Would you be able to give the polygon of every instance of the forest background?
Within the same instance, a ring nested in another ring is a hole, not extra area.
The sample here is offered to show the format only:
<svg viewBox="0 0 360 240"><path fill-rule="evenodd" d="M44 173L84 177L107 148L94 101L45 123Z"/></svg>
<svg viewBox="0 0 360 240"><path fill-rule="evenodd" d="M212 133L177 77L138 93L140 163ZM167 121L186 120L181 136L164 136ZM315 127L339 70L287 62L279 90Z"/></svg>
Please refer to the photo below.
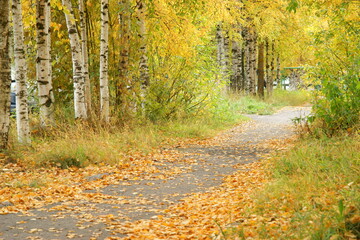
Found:
<svg viewBox="0 0 360 240"><path fill-rule="evenodd" d="M314 239L326 239L334 236L340 239L355 239L359 233L359 160L360 56L359 26L360 22L359 0L210 0L206 1L188 0L144 0L94 1L0 0L0 134L1 165L36 175L39 169L68 168L72 169L89 166L120 165L124 167L134 158L162 146L174 144L185 137L207 137L244 119L240 114L244 112L251 113L270 114L281 106L303 104L311 94L312 113L309 117L295 119L304 137L295 148L272 164L269 171L275 182L262 194L249 216L255 212L273 211L280 214L270 206L282 206L287 209L293 209L296 221L289 227L271 235L303 238L311 233ZM40 188L49 184L45 173L40 180L34 177L3 183L2 188ZM300 91L284 91L280 89L282 81L289 73L284 67L295 67L294 75L301 73L302 84L296 86ZM10 92L16 95L16 110L10 111ZM236 229L236 235L256 234L245 229ZM15 81L16 88L11 90L11 80ZM265 230L262 237L266 238L270 232ZM223 232L224 238L234 233ZM257 224L267 224L256 219Z"/></svg>

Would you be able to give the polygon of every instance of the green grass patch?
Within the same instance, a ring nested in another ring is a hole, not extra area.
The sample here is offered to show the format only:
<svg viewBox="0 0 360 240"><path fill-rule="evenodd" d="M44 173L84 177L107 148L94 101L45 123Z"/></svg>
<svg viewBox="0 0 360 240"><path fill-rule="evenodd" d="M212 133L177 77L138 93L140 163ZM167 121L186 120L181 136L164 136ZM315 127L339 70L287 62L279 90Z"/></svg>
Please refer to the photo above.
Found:
<svg viewBox="0 0 360 240"><path fill-rule="evenodd" d="M261 216L266 220L258 222L258 227L264 230L258 233L260 239L356 239L360 239L360 136L345 136L335 138L309 138L300 140L293 149L271 160L268 173L272 178L263 191L255 195L256 202L255 207L249 210L248 214ZM286 215L285 220L277 221Z"/></svg>
<svg viewBox="0 0 360 240"><path fill-rule="evenodd" d="M242 113L250 114L269 115L273 114L279 109L285 106L300 106L306 104L310 102L310 92L306 91L288 91L279 89L275 89L271 97L267 97L263 100L257 97L253 96L242 96L231 94L229 97L232 101Z"/></svg>

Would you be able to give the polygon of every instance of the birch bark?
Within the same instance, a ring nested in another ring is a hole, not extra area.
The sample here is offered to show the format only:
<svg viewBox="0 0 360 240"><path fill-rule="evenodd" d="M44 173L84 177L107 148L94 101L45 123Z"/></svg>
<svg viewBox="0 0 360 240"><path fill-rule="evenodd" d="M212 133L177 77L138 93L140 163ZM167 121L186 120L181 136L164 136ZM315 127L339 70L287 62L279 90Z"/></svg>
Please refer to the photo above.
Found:
<svg viewBox="0 0 360 240"><path fill-rule="evenodd" d="M72 56L73 79L74 91L74 99L75 119L87 119L87 114L85 96L85 80L83 72L83 67L81 43L79 37L78 31L76 27L73 9L70 0L62 0L62 5L69 11L65 13L66 22L70 41Z"/></svg>
<svg viewBox="0 0 360 240"><path fill-rule="evenodd" d="M50 21L51 16L50 5L50 0L38 0L36 3L36 19L37 41L37 52L36 71L36 75L38 87L38 91L40 111L40 120L42 126L47 126L53 124L54 100L51 74L52 76L51 63L51 50Z"/></svg>
<svg viewBox="0 0 360 240"><path fill-rule="evenodd" d="M217 43L217 59L218 65L220 68L220 79L218 80L220 83L220 80L224 79L226 69L225 56L225 51L224 46L225 46L223 33L222 30L221 24L218 24L217 27L216 35Z"/></svg>
<svg viewBox="0 0 360 240"><path fill-rule="evenodd" d="M245 91L247 94L251 94L255 95L256 91L256 61L257 57L256 50L256 33L251 28L247 27L244 29L245 51L245 62L246 60L245 73L246 78L245 85Z"/></svg>
<svg viewBox="0 0 360 240"><path fill-rule="evenodd" d="M122 10L119 13L120 35L120 51L119 74L119 78L118 83L116 87L116 100L118 109L129 114L136 113L136 103L134 93L133 83L129 75L130 53L130 44L131 22L131 11L130 7L129 0L121 0L119 3Z"/></svg>
<svg viewBox="0 0 360 240"><path fill-rule="evenodd" d="M143 115L145 112L145 101L147 89L150 83L149 70L148 64L147 49L147 40L146 19L145 21L146 13L146 7L143 1L141 0L137 0L137 18L139 27L140 49L139 47L140 54L141 54L139 63L140 77L140 84L141 90L140 88L141 104Z"/></svg>
<svg viewBox="0 0 360 240"><path fill-rule="evenodd" d="M108 75L108 45L109 23L108 4L108 0L101 0L101 25L100 48L100 109L101 119L108 124L109 120L109 98Z"/></svg>
<svg viewBox="0 0 360 240"><path fill-rule="evenodd" d="M87 33L87 29L86 25L87 21L87 16L86 16L84 0L80 0L79 3L80 26L81 44L82 53L83 71L84 78L85 84L85 102L87 111L87 115L90 116L92 107L91 98L91 85L89 75L89 69L88 50L87 43L88 45Z"/></svg>
<svg viewBox="0 0 360 240"><path fill-rule="evenodd" d="M9 129L10 119L9 115L10 105L10 87L11 83L10 68L9 45L10 34L9 27L10 27L9 20L9 0L0 0L0 55L0 151L6 149L8 141Z"/></svg>
<svg viewBox="0 0 360 240"><path fill-rule="evenodd" d="M251 40L250 58L251 58L250 62L251 66L250 75L251 73L251 79L249 89L249 93L253 95L256 95L256 90L257 72L257 36L256 32L252 31L250 36Z"/></svg>
<svg viewBox="0 0 360 240"><path fill-rule="evenodd" d="M24 44L23 21L22 17L22 13L21 0L13 0L12 5L13 22L14 36L14 56L15 70L16 92L16 117L17 129L18 141L23 144L27 145L31 143L30 135L29 122L28 112L27 95L27 87L26 74L27 70L25 57Z"/></svg>

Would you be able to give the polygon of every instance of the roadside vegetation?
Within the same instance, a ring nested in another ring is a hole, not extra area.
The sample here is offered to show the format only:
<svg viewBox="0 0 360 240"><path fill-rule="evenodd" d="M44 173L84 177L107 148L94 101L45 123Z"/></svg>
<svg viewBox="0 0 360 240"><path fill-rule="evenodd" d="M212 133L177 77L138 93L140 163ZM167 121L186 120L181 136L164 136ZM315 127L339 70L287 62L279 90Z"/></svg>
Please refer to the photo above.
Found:
<svg viewBox="0 0 360 240"><path fill-rule="evenodd" d="M31 147L21 146L14 141L8 151L9 158L5 161L22 164L25 168L53 167L67 168L72 167L85 167L92 164L99 165L114 165L126 163L133 153L146 154L161 147L169 147L187 139L202 139L211 137L220 131L242 123L248 119L240 114L272 114L283 106L292 105L303 105L309 101L309 93L305 91L291 91L276 90L272 98L263 101L256 97L245 96L241 97L230 96L221 99L205 112L200 113L191 117L174 119L170 121L157 121L129 122L122 125L104 125L73 121L71 116L67 117L63 114L54 128L42 129L35 120L32 121L33 129L33 143ZM11 132L15 135L15 129Z"/></svg>

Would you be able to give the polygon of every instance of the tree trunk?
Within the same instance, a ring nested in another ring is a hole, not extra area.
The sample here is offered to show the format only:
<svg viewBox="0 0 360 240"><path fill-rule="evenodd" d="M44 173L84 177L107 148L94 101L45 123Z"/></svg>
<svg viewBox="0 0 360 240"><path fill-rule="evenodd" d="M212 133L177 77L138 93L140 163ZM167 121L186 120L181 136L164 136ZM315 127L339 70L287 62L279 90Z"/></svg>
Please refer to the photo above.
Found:
<svg viewBox="0 0 360 240"><path fill-rule="evenodd" d="M109 25L108 0L101 0L101 25L100 48L100 110L101 118L105 123L109 123L109 98L108 75L108 45Z"/></svg>
<svg viewBox="0 0 360 240"><path fill-rule="evenodd" d="M91 100L91 86L89 74L89 69L88 50L87 43L88 45L87 34L87 29L86 25L87 21L86 22L87 16L86 16L84 0L80 0L79 3L80 26L81 40L82 55L83 67L83 72L85 84L85 102L87 111L87 115L90 116L91 114L92 105Z"/></svg>
<svg viewBox="0 0 360 240"><path fill-rule="evenodd" d="M245 60L246 58L245 74L246 78L245 83L245 91L247 94L251 94L255 95L256 93L256 60L257 56L256 51L256 35L251 28L245 28L243 32L245 44Z"/></svg>
<svg viewBox="0 0 360 240"><path fill-rule="evenodd" d="M10 32L9 30L10 26L9 21L9 0L0 0L0 63L0 151L7 148L9 131L10 117L9 119L10 99L10 89L11 81L10 68L9 45Z"/></svg>
<svg viewBox="0 0 360 240"><path fill-rule="evenodd" d="M267 93L269 97L272 95L273 89L273 75L272 70L273 72L271 65L272 67L272 47L268 40L266 40L266 83Z"/></svg>
<svg viewBox="0 0 360 240"><path fill-rule="evenodd" d="M224 40L222 32L221 24L218 24L217 27L216 35L217 45L217 62L220 69L220 76L218 80L218 84L223 79L225 70L224 67L225 67L224 56Z"/></svg>
<svg viewBox="0 0 360 240"><path fill-rule="evenodd" d="M264 99L264 85L265 81L264 74L264 43L260 43L259 47L258 56L258 81L257 88L258 86L257 92L258 96L263 99Z"/></svg>
<svg viewBox="0 0 360 240"><path fill-rule="evenodd" d="M244 51L245 59L244 63L245 67L245 73L244 90L247 95L249 92L250 83L251 79L251 60L250 56L251 48L251 39L249 36L249 28L245 27L247 28L244 28L242 34L243 34L244 44Z"/></svg>
<svg viewBox="0 0 360 240"><path fill-rule="evenodd" d="M38 0L36 6L36 10L37 14L36 18L37 38L37 52L36 71L36 75L38 87L38 91L40 111L40 120L42 126L47 126L52 124L54 120L53 116L54 110L54 100L52 83L51 56L51 47L50 24L51 13L50 8L50 0Z"/></svg>
<svg viewBox="0 0 360 240"><path fill-rule="evenodd" d="M116 91L117 103L118 111L122 111L124 113L136 113L136 103L134 97L131 95L134 94L134 88L133 83L129 75L130 55L130 44L131 22L131 12L130 7L129 0L121 0L120 5L121 10L119 14L120 34L120 55L119 74L118 83L116 87Z"/></svg>
<svg viewBox="0 0 360 240"><path fill-rule="evenodd" d="M280 59L280 55L277 51L276 63L277 62L276 74L277 88L279 88L281 84L280 67L281 66Z"/></svg>
<svg viewBox="0 0 360 240"><path fill-rule="evenodd" d="M29 122L28 112L27 95L27 87L26 74L27 70L25 57L24 42L22 11L21 0L13 0L12 7L13 18L14 40L14 56L15 70L16 92L16 115L17 129L18 141L23 144L27 145L31 143L30 135Z"/></svg>
<svg viewBox="0 0 360 240"><path fill-rule="evenodd" d="M230 78L229 80L230 74L230 70L231 72L230 65L230 40L229 35L227 30L224 34L224 67L223 65L224 71L224 76L223 80L225 80L226 86L225 84L224 90L225 94L227 91L230 87Z"/></svg>
<svg viewBox="0 0 360 240"><path fill-rule="evenodd" d="M269 86L269 90L271 94L269 95L272 95L274 86L275 72L275 41L272 41L271 52L270 70L270 76Z"/></svg>
<svg viewBox="0 0 360 240"><path fill-rule="evenodd" d="M239 88L242 93L245 91L246 80L245 61L245 49L246 48L242 47L241 52L241 58L240 62L241 66L241 76Z"/></svg>
<svg viewBox="0 0 360 240"><path fill-rule="evenodd" d="M137 0L137 19L139 27L139 33L138 35L140 39L140 46L139 50L141 55L140 56L139 66L140 74L140 85L141 106L143 113L144 115L145 113L145 101L147 89L150 83L149 69L148 65L147 48L147 41L146 18L145 20L146 14L146 7L143 1L141 0Z"/></svg>
<svg viewBox="0 0 360 240"><path fill-rule="evenodd" d="M257 36L256 32L251 32L251 39L252 37L251 46L251 78L249 92L252 95L256 95L256 90L257 72Z"/></svg>
<svg viewBox="0 0 360 240"><path fill-rule="evenodd" d="M233 41L232 44L232 70L230 78L230 89L233 91L237 91L240 75L239 60L240 62L239 54L240 50L237 41Z"/></svg>
<svg viewBox="0 0 360 240"><path fill-rule="evenodd" d="M233 41L232 48L232 74L230 80L230 88L234 91L239 92L242 90L243 72L243 58L242 49L239 42L235 41Z"/></svg>
<svg viewBox="0 0 360 240"><path fill-rule="evenodd" d="M62 0L63 5L68 9L68 13L65 12L66 23L67 25L70 42L72 55L73 80L74 90L74 99L75 119L87 119L87 114L85 96L85 78L83 74L83 69L82 52L81 45L78 32L75 24L75 20L71 2L68 0Z"/></svg>

